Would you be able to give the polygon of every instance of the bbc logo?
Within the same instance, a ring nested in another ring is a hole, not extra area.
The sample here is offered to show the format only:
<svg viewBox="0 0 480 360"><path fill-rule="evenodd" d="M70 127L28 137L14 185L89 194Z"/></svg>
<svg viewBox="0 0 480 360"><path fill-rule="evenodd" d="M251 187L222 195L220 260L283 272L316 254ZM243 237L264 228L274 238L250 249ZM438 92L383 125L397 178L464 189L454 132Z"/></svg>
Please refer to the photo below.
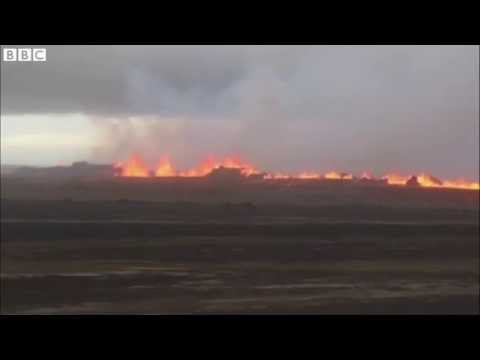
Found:
<svg viewBox="0 0 480 360"><path fill-rule="evenodd" d="M15 61L24 62L45 62L47 59L47 52L45 48L3 48L3 55L2 60L6 62L17 62Z"/></svg>

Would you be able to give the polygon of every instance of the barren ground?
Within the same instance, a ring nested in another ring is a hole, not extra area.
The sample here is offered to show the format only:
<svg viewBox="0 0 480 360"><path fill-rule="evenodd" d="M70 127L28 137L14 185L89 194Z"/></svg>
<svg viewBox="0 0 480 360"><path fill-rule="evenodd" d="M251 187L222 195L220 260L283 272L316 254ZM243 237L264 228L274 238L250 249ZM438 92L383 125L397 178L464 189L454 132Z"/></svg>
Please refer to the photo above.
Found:
<svg viewBox="0 0 480 360"><path fill-rule="evenodd" d="M305 181L301 186L253 185L217 186L163 182L40 182L2 179L1 228L1 311L8 314L147 313L175 314L183 313L479 313L479 249L478 192L395 188L355 187L340 183L317 186Z"/></svg>

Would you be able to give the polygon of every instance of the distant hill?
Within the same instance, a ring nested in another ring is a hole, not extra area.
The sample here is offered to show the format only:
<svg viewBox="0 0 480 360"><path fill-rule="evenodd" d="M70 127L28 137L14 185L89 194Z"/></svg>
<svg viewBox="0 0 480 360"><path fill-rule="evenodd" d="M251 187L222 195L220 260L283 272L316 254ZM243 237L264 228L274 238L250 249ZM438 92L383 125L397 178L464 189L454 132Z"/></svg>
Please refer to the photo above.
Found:
<svg viewBox="0 0 480 360"><path fill-rule="evenodd" d="M110 177L114 176L116 169L111 165L91 164L87 162L83 161L81 162L75 162L68 166L37 167L33 166L2 165L2 175L18 177L35 178L42 178L57 177L61 178L76 177Z"/></svg>
<svg viewBox="0 0 480 360"><path fill-rule="evenodd" d="M12 165L2 164L0 168L0 174L5 175L11 174L17 170L19 168L23 166L19 165Z"/></svg>

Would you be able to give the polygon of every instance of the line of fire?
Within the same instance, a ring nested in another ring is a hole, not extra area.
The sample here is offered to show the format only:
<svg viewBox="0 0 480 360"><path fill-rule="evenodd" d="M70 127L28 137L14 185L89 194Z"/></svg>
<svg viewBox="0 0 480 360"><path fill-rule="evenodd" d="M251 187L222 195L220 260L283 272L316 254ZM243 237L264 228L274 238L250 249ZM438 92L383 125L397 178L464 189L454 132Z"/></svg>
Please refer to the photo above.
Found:
<svg viewBox="0 0 480 360"><path fill-rule="evenodd" d="M214 157L208 157L193 168L185 170L177 170L168 156L161 157L156 166L151 168L139 154L133 154L125 161L121 161L108 165L99 165L86 162L76 162L69 166L59 166L43 168L21 167L15 169L8 175L23 177L56 177L113 178L117 179L121 178L174 179L188 181L203 180L215 182L235 183L242 182L270 182L290 184L301 182L318 182L331 183L336 182L380 186L396 186L470 190L479 191L480 183L466 180L462 178L451 180L443 180L425 173L404 175L397 173L391 173L377 178L367 171L358 176L347 172L330 171L323 174L312 171L293 174L261 171L251 164L237 157L229 157L218 159Z"/></svg>

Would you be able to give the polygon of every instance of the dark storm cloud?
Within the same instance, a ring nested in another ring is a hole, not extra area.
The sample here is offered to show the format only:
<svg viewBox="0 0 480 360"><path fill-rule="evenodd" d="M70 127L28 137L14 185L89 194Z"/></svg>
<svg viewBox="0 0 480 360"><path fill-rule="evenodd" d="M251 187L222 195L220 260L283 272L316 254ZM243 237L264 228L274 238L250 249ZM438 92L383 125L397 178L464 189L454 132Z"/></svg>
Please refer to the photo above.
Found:
<svg viewBox="0 0 480 360"><path fill-rule="evenodd" d="M113 155L122 150L148 147L171 152L187 161L204 152L238 152L267 168L291 170L336 168L357 171L364 169L380 172L392 170L407 171L429 170L441 176L463 175L478 178L478 48L465 46L322 46L318 47L278 46L83 46L67 47L48 47L48 61L44 63L2 63L2 114L74 113L79 112L90 115L109 136L103 150L110 148ZM140 134L138 121L131 121L130 116L144 117L144 131Z"/></svg>
<svg viewBox="0 0 480 360"><path fill-rule="evenodd" d="M96 115L166 113L201 109L206 106L201 100L215 97L241 75L242 69L234 49L215 56L215 48L210 49L202 47L159 47L77 46L49 46L48 51L48 61L44 63L2 63L2 113L66 113L79 112ZM210 60L208 54L214 55Z"/></svg>

